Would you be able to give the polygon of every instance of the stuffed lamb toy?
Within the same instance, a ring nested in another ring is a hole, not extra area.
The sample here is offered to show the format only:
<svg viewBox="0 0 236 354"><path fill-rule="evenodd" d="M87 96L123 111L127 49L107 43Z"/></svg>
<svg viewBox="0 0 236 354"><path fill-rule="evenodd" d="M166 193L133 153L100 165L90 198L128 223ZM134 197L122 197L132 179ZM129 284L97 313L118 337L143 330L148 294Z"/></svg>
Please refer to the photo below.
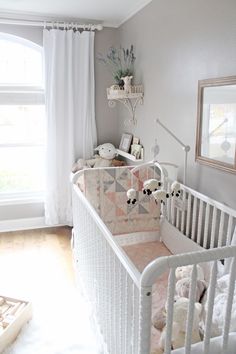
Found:
<svg viewBox="0 0 236 354"><path fill-rule="evenodd" d="M115 157L117 154L116 149L113 145L109 143L105 143L105 144L100 145L94 150L99 152L97 156L96 154L93 158L85 160L86 159L80 159L73 165L72 170L73 173L85 168L98 167L108 167L112 166L112 161Z"/></svg>

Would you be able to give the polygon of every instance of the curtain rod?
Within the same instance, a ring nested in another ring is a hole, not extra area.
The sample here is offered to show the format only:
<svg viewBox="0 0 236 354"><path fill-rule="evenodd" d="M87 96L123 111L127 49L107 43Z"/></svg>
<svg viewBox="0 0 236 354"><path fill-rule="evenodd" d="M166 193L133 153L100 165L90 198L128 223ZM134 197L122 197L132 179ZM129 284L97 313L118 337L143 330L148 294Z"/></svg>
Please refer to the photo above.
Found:
<svg viewBox="0 0 236 354"><path fill-rule="evenodd" d="M69 29L76 28L74 29L92 30L97 30L99 31L103 29L103 28L102 24L80 24L75 22L59 21L39 21L35 20L35 21L28 20L8 19L0 18L0 24L14 25L33 26L38 27L42 27L47 28L45 27L60 28Z"/></svg>

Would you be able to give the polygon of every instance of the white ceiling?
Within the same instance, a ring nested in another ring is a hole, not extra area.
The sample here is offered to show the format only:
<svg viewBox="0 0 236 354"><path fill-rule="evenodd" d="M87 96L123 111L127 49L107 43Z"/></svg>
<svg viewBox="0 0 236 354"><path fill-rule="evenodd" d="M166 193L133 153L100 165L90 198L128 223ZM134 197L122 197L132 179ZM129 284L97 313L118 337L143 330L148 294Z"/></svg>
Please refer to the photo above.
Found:
<svg viewBox="0 0 236 354"><path fill-rule="evenodd" d="M6 17L7 14L21 15L21 19L24 15L28 18L33 15L42 16L48 16L60 19L71 19L69 18L88 19L100 22L102 22L105 26L118 27L129 18L131 17L152 0L0 0L0 17Z"/></svg>

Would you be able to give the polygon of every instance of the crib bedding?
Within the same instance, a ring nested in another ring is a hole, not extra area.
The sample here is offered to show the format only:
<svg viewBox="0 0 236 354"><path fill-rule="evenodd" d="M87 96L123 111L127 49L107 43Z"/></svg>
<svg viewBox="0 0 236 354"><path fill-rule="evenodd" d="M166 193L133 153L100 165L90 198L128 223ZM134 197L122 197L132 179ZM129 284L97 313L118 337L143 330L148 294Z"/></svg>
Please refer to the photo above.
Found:
<svg viewBox="0 0 236 354"><path fill-rule="evenodd" d="M159 230L159 209L154 200L142 192L143 181L148 178L154 177L159 178L157 172L154 167L139 171L132 176L127 166L118 168L86 169L77 180L77 184L88 200L98 213L101 218L113 235L142 231L150 231ZM137 202L133 205L127 204L127 190L132 186L137 192L136 198Z"/></svg>
<svg viewBox="0 0 236 354"><path fill-rule="evenodd" d="M155 241L151 242L147 242L141 243L125 246L123 246L123 249L139 271L142 272L145 267L152 261L159 257L163 256L167 256L171 255L171 253L167 247L162 242L158 241Z"/></svg>
<svg viewBox="0 0 236 354"><path fill-rule="evenodd" d="M128 256L140 272L152 261L159 257L168 256L172 254L165 244L159 241L152 242L148 242L135 244L122 247ZM229 277L229 273L218 279L215 297L215 303L212 322L212 331L211 348L215 354L222 353L216 348L220 347L222 340L222 331L224 320L224 313L221 312L225 305L227 296ZM165 305L167 297L168 271L160 276L157 282L153 285L152 306L152 314L157 313ZM232 310L232 316L230 332L231 332L229 344L229 350L227 353L232 354L232 348L235 348L236 342L236 289L235 287L234 302ZM158 347L158 344L161 332L156 329L152 326L151 333L151 353L155 353ZM193 346L193 353L199 354L204 352L201 342ZM172 352L174 354L182 354L181 348ZM208 308L205 303L204 307Z"/></svg>
<svg viewBox="0 0 236 354"><path fill-rule="evenodd" d="M128 256L132 261L140 272L153 260L159 257L172 255L167 247L162 242L158 241L148 242L131 245L127 246L122 246ZM168 272L166 272L159 277L157 282L153 285L152 308L152 314L154 314L160 310L165 305L167 296ZM160 335L161 333L152 326L151 335L151 352L153 352L158 348L157 344L159 341Z"/></svg>

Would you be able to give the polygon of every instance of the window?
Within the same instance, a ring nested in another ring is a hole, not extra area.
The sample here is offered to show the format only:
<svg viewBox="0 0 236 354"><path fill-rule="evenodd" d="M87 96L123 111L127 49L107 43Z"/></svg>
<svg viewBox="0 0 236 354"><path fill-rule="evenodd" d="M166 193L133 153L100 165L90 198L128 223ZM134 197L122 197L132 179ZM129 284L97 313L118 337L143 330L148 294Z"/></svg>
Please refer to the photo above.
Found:
<svg viewBox="0 0 236 354"><path fill-rule="evenodd" d="M0 33L0 202L18 200L26 200L38 198L42 199L44 190L45 162L45 148L46 132L44 99L43 78L43 69L42 48L35 44L27 40L6 34Z"/></svg>

